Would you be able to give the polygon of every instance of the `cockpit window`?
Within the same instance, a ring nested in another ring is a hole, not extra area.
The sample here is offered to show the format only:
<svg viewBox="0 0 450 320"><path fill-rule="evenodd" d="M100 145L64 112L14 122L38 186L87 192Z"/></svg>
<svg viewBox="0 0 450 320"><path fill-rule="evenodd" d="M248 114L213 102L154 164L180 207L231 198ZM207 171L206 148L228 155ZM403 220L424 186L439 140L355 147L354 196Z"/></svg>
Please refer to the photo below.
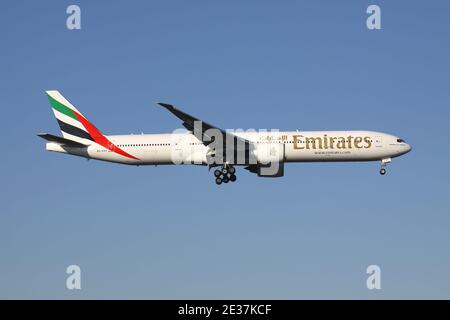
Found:
<svg viewBox="0 0 450 320"><path fill-rule="evenodd" d="M398 138L397 141L399 143L404 143L406 142L402 139Z"/></svg>

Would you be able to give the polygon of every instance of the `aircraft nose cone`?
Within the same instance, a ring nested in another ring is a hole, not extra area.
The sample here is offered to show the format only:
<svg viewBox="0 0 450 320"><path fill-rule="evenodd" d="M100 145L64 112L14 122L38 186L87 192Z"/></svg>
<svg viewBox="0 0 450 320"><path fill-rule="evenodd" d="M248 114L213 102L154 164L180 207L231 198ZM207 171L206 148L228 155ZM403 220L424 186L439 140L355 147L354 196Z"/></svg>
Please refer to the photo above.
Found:
<svg viewBox="0 0 450 320"><path fill-rule="evenodd" d="M411 145L409 144L407 144L406 151L406 152L410 152L412 149Z"/></svg>

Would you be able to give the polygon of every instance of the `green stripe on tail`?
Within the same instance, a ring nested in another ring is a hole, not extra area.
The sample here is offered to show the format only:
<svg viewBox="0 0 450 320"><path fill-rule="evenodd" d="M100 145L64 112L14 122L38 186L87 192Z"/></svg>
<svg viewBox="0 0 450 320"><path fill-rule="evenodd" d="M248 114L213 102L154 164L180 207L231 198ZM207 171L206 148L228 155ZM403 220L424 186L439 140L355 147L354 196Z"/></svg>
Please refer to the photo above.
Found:
<svg viewBox="0 0 450 320"><path fill-rule="evenodd" d="M50 103L52 107L53 108L61 113L66 115L78 121L79 121L78 119L71 109L61 103L53 98L49 95L48 94L48 98Z"/></svg>

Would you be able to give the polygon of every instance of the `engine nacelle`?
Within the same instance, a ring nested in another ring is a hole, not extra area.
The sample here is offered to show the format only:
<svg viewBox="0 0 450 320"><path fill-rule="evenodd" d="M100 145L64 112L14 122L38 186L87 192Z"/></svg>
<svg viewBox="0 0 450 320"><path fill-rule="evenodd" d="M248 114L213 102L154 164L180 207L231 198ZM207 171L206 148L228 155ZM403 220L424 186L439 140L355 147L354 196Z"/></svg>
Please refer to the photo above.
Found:
<svg viewBox="0 0 450 320"><path fill-rule="evenodd" d="M282 177L284 174L285 147L283 143L258 143L253 153L257 162L256 166L251 166L253 167L251 171L255 172L258 176L263 177Z"/></svg>

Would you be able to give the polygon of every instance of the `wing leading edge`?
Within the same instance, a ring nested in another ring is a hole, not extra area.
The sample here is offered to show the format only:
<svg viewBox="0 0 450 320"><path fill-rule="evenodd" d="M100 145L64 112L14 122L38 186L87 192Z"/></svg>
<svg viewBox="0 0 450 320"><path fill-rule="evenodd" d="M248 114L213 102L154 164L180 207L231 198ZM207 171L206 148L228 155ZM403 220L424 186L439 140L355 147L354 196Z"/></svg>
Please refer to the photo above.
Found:
<svg viewBox="0 0 450 320"><path fill-rule="evenodd" d="M208 133L208 130L217 130L222 136L224 144L226 141L234 141L239 142L246 145L246 150L249 145L254 145L251 141L237 136L220 128L203 121L182 111L178 109L174 106L170 104L164 103L157 103L166 109L177 117L184 122L181 124L188 130L193 132L196 137L206 146L210 144L214 141L214 137Z"/></svg>

